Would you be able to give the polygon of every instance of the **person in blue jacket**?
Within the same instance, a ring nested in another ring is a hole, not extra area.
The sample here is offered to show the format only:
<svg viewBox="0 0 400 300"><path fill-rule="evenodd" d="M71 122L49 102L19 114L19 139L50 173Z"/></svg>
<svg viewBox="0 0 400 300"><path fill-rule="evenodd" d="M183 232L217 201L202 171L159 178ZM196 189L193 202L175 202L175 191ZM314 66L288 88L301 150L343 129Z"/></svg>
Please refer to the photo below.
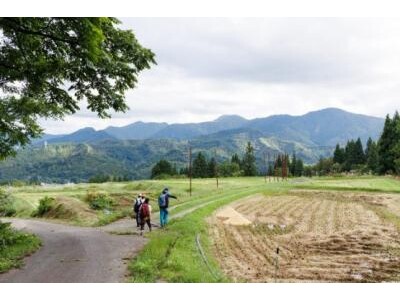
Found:
<svg viewBox="0 0 400 300"><path fill-rule="evenodd" d="M165 188L164 188L160 196L159 197L158 202L160 210L160 225L161 227L165 227L167 225L168 221L168 212L169 202L169 198L172 198L177 199L177 197L169 193L169 189L167 187Z"/></svg>

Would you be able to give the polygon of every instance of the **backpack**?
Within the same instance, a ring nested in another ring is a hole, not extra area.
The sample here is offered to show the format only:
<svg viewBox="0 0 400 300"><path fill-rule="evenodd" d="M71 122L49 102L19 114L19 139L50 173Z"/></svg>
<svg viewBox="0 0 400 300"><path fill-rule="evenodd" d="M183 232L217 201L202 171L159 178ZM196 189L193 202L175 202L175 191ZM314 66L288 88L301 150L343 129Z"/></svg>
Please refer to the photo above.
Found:
<svg viewBox="0 0 400 300"><path fill-rule="evenodd" d="M158 203L159 207L163 208L166 207L167 198L166 200L167 194L162 194L159 196Z"/></svg>
<svg viewBox="0 0 400 300"><path fill-rule="evenodd" d="M136 199L134 206L134 210L137 214L138 213L140 208L142 204L140 200L138 199Z"/></svg>
<svg viewBox="0 0 400 300"><path fill-rule="evenodd" d="M149 206L147 203L143 203L140 208L140 214L142 218L145 218L150 217L150 213Z"/></svg>

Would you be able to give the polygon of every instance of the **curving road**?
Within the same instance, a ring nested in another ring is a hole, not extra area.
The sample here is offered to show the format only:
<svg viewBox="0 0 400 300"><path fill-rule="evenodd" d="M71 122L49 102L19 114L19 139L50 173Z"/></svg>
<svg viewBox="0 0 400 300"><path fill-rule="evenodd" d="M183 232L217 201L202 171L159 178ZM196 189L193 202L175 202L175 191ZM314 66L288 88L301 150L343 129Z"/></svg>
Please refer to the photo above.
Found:
<svg viewBox="0 0 400 300"><path fill-rule="evenodd" d="M43 244L41 248L32 255L24 259L24 266L19 269L14 269L0 275L0 282L39 282L43 283L54 282L125 282L127 271L127 263L146 245L147 239L138 235L135 220L126 218L99 228L87 227L81 227L29 219L3 219L4 222L11 222L14 228L37 234L41 239ZM171 220L182 217L217 200L215 200L203 203L171 215ZM154 227L157 228L158 213L153 213L152 218Z"/></svg>
<svg viewBox="0 0 400 300"><path fill-rule="evenodd" d="M143 237L136 235L118 235L109 233L118 223L100 228L89 228L58 224L35 220L15 219L5 219L6 222L12 222L13 227L37 234L42 239L43 245L36 253L24 259L25 265L19 269L14 269L0 275L0 282L124 282L127 274L127 264L131 258L137 254L145 244L147 240ZM134 220L121 221L127 229L133 230Z"/></svg>

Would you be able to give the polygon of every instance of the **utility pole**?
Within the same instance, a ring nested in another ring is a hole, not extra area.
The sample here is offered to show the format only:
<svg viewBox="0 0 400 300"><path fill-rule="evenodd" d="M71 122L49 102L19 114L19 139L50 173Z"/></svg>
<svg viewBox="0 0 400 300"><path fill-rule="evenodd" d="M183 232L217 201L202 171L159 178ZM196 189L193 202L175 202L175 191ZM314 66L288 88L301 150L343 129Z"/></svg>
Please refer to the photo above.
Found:
<svg viewBox="0 0 400 300"><path fill-rule="evenodd" d="M188 172L190 184L189 190L190 198L192 195L192 149L190 145L189 150L189 165Z"/></svg>

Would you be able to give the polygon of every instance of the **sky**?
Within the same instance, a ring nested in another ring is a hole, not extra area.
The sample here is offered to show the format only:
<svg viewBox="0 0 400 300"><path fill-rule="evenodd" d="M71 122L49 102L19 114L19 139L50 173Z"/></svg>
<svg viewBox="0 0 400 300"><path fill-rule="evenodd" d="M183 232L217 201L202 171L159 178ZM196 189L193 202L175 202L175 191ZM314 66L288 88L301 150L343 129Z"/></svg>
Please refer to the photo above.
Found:
<svg viewBox="0 0 400 300"><path fill-rule="evenodd" d="M352 112L381 117L400 109L400 19L362 19L318 18L252 18L248 19L208 18L121 18L123 29L132 29L141 44L155 52L157 64L140 74L137 88L127 92L126 99L130 109L127 113L112 114L112 119L98 119L96 114L88 111L82 102L80 112L67 117L62 121L40 120L46 133L59 134L72 132L84 127L93 127L98 130L111 126L123 126L137 121L177 123L210 121L222 115L237 114L249 119L277 114L299 115L329 107L336 107Z"/></svg>

